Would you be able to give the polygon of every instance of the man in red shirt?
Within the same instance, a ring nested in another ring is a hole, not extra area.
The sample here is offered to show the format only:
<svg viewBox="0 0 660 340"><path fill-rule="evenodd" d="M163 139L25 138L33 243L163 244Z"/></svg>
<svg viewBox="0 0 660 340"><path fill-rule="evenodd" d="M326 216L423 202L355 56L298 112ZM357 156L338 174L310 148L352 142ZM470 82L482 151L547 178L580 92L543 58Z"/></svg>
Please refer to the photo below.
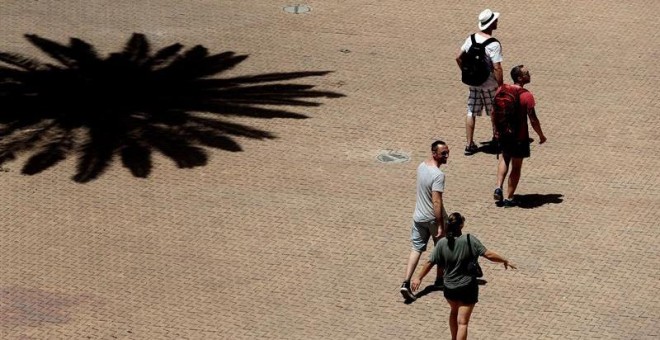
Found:
<svg viewBox="0 0 660 340"><path fill-rule="evenodd" d="M533 95L530 91L526 90L520 94L518 115L519 121L519 126L518 133L513 140L500 140L499 145L502 155L499 159L497 175L497 186L494 193L494 198L505 207L512 207L518 203L514 200L514 194L520 178L523 159L530 157L530 142L528 127L528 117L532 127L539 137L539 143L542 144L547 140L541 128L540 122L537 117L535 111L535 101ZM511 77L514 82L514 85L504 84L503 86L523 88L525 84L530 83L531 77L528 69L523 65L515 66L511 71ZM511 170L509 177L506 198L503 197L502 186L509 170L509 164L511 164Z"/></svg>

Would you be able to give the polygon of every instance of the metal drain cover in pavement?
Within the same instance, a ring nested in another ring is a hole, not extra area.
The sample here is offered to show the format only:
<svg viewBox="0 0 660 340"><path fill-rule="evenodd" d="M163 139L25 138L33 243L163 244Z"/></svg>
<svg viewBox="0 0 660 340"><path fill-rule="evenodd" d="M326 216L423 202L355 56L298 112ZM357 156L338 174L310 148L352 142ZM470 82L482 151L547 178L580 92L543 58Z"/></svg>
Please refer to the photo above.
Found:
<svg viewBox="0 0 660 340"><path fill-rule="evenodd" d="M399 151L387 150L383 150L377 157L378 160L383 163L401 163L406 162L410 160L410 157L404 153Z"/></svg>
<svg viewBox="0 0 660 340"><path fill-rule="evenodd" d="M290 13L296 14L300 14L305 13L311 11L310 7L306 5L302 5L298 4L299 5L292 5L284 7L284 11Z"/></svg>

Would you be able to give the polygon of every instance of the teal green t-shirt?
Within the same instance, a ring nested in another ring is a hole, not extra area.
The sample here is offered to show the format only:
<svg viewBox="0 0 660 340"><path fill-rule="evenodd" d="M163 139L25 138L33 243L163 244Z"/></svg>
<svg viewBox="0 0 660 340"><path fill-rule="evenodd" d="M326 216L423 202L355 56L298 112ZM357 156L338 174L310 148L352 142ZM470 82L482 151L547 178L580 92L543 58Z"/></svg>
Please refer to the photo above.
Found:
<svg viewBox="0 0 660 340"><path fill-rule="evenodd" d="M470 260L470 256L467 239L467 234L454 238L453 250L449 248L449 243L447 238L440 239L430 254L429 261L443 268L444 274L444 287L451 289L455 289L469 284L473 278L467 274L467 264ZM470 235L470 240L473 256L481 256L487 251L483 245L474 235Z"/></svg>

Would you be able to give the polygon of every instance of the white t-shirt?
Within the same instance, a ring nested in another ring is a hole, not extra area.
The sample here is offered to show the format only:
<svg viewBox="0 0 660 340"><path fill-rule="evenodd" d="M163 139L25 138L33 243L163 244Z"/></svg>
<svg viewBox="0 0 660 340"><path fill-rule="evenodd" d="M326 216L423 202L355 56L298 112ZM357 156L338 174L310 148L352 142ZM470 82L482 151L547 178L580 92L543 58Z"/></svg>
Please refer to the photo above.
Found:
<svg viewBox="0 0 660 340"><path fill-rule="evenodd" d="M445 174L438 168L434 166L429 166L423 162L417 167L417 197L415 210L413 218L415 222L427 222L435 220L432 199L432 191L444 192L445 178ZM442 212L445 217L444 221L446 224L447 214L443 204Z"/></svg>
<svg viewBox="0 0 660 340"><path fill-rule="evenodd" d="M480 86L476 86L476 88L485 88L490 89L499 87L494 73L492 70L492 63L501 63L503 59L501 45L499 42L492 42L485 47L486 54L489 59L489 63L491 64L491 72L490 76L486 82ZM467 52L472 44L471 38L469 35L461 48L462 51ZM489 38L487 38L480 34L475 34L475 41L478 43L482 43Z"/></svg>

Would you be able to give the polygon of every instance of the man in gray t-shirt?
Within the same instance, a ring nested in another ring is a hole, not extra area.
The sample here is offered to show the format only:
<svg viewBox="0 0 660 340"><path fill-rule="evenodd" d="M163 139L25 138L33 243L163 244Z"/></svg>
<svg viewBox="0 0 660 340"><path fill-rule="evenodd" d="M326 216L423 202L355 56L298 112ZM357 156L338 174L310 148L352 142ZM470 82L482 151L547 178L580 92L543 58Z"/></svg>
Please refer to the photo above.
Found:
<svg viewBox="0 0 660 340"><path fill-rule="evenodd" d="M436 165L427 165L426 162L421 162L417 169L417 197L413 220L417 222L428 222L436 220L433 203L433 192L440 193L440 200L443 200L441 195L444 191L445 179L445 174ZM441 204L443 217L446 221L447 214L445 208Z"/></svg>
<svg viewBox="0 0 660 340"><path fill-rule="evenodd" d="M445 180L445 175L440 169L440 165L448 163L449 147L442 141L435 141L431 146L431 155L417 167L417 196L411 232L412 249L409 256L404 281L401 286L400 291L406 301L411 301L416 298L411 289L410 282L422 252L426 250L429 239L433 238L435 244L444 234L444 228L447 218L447 214L443 202L443 196ZM442 272L438 271L436 282L442 283Z"/></svg>

